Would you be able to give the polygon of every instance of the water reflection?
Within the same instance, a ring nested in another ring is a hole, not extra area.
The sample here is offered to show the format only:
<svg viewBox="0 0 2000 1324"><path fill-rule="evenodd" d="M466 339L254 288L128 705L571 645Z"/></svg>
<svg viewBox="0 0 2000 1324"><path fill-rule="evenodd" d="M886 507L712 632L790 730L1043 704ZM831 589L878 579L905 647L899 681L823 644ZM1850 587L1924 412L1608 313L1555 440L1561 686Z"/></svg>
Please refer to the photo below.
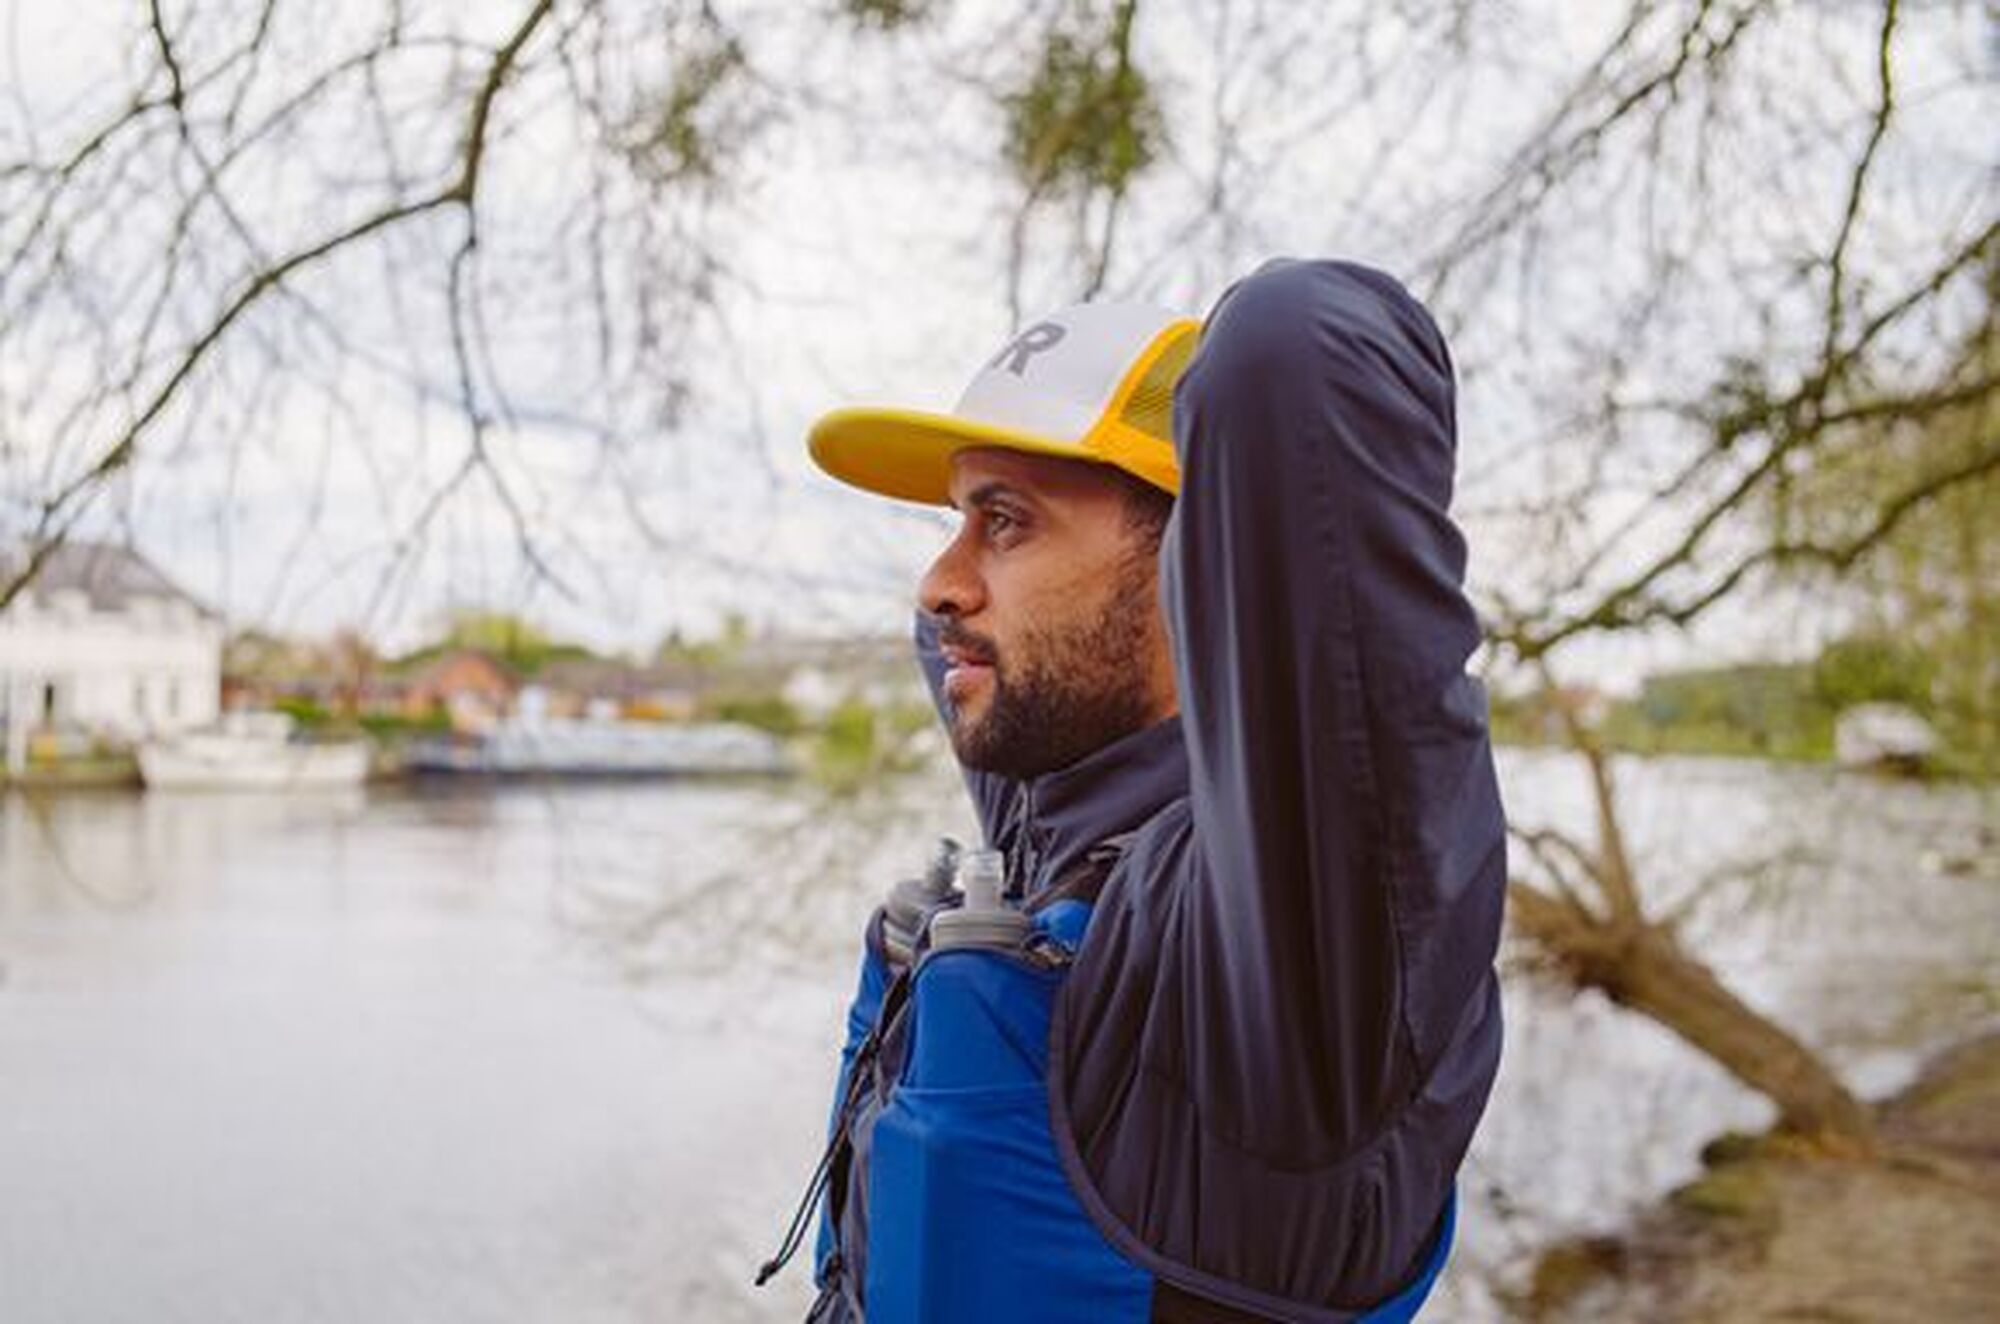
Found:
<svg viewBox="0 0 2000 1324"><path fill-rule="evenodd" d="M559 786L290 797L78 795L0 799L0 1084L9 1100L0 1151L0 1319L20 1320L796 1318L803 1275L762 1296L746 1286L811 1162L859 923L886 881L919 865L931 836L972 829L953 779L940 770L843 798L766 785ZM1778 1013L1870 1090L1894 1088L1927 1046L1992 1015L2000 975L2000 875L1979 792L1880 785L1821 773L1691 761L1626 768L1630 828L1655 906L1682 909L1689 939L1752 1001ZM1467 1219L1440 1318L1487 1318L1531 1249L1550 1236L1605 1227L1692 1172L1696 1147L1720 1128L1764 1123L1766 1107L1664 1032L1605 1003L1510 979L1510 1046L1492 1111L1465 1172ZM1504 765L1513 815L1588 831L1591 810L1580 774L1564 760L1526 755Z"/></svg>

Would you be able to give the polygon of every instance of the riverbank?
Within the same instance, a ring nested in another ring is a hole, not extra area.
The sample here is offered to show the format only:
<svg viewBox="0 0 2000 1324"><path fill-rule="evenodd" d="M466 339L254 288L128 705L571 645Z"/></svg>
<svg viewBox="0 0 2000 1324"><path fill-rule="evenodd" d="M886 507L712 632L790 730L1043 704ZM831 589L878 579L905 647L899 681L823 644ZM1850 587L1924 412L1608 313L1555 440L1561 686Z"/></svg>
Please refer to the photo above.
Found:
<svg viewBox="0 0 2000 1324"><path fill-rule="evenodd" d="M1669 736L1636 736L1628 732L1605 732L1604 747L1616 755L1644 760L1699 759L1767 764L1776 767L1821 768L1876 778L1885 782L1909 782L1924 785L2000 786L2000 770L1988 756L1970 757L1949 751L1938 758L1915 765L1884 764L1852 768L1840 763L1831 748L1758 749L1738 740L1715 737L1706 732L1675 733ZM1563 735L1496 726L1493 736L1495 747L1557 754L1574 751Z"/></svg>
<svg viewBox="0 0 2000 1324"><path fill-rule="evenodd" d="M1809 1154L1782 1137L1725 1137L1707 1147L1702 1177L1675 1192L1623 1236L1566 1242L1543 1255L1519 1311L1536 1321L1653 1320L1681 1323L1759 1319L1866 1320L1986 1318L2000 1299L2000 1030L1961 1045L1932 1064L1910 1088L1879 1107L1881 1153L1869 1160Z"/></svg>

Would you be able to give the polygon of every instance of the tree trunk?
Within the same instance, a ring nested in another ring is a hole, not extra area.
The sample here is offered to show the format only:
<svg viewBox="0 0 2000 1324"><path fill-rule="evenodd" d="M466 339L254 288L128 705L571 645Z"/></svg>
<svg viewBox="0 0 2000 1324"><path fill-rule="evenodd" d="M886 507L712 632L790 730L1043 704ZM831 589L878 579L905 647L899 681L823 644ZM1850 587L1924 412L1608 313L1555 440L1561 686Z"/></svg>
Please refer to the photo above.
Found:
<svg viewBox="0 0 2000 1324"><path fill-rule="evenodd" d="M1808 1047L1735 996L1706 966L1685 953L1669 927L1645 923L1609 923L1532 885L1516 881L1510 886L1510 912L1515 929L1580 986L1599 988L1618 1004L1653 1018L1778 1106L1781 1127L1843 1150L1866 1152L1873 1147L1874 1129L1871 1114Z"/></svg>

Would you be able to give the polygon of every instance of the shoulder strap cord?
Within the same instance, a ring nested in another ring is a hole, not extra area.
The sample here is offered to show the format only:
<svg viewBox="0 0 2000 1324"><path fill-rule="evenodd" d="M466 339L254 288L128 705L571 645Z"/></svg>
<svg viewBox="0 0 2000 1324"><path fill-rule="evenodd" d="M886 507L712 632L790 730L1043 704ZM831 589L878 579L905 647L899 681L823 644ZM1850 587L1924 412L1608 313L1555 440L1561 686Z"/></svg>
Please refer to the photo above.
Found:
<svg viewBox="0 0 2000 1324"><path fill-rule="evenodd" d="M851 1127L864 1092L861 1084L868 1079L887 1030L900 1015L908 996L912 970L907 966L896 973L886 992L879 1014L852 1061L834 1127L777 1252L760 1267L754 1283L762 1287L788 1264L802 1245L813 1214L829 1186L829 1177L851 1149Z"/></svg>

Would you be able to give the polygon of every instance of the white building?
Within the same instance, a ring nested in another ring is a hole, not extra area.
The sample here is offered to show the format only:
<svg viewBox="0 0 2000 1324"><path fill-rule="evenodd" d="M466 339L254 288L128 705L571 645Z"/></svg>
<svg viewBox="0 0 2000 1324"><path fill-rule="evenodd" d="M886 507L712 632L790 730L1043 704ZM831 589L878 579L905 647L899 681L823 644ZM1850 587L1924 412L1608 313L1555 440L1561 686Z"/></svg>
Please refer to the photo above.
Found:
<svg viewBox="0 0 2000 1324"><path fill-rule="evenodd" d="M134 552L106 544L76 542L55 549L30 584L0 615L0 727L4 727L7 768L17 773L24 765L30 736L38 731L86 733L120 741L210 724L219 715L224 628L221 621ZM16 573L20 560L0 556L0 583Z"/></svg>

